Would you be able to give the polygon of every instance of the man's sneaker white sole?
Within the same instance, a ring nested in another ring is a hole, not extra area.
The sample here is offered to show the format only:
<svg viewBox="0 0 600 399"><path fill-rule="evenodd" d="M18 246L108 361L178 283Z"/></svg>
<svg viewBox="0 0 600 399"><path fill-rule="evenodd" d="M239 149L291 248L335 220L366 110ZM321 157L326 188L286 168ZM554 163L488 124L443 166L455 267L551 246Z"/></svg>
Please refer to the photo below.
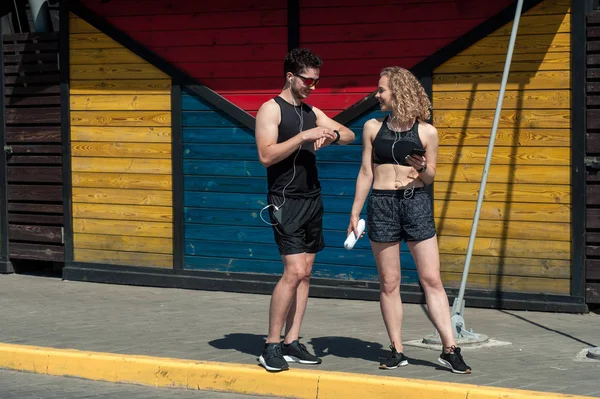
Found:
<svg viewBox="0 0 600 399"><path fill-rule="evenodd" d="M406 360L402 360L398 365L390 367L384 365L380 365L379 368L385 370L392 370L401 367L407 366L410 363Z"/></svg>
<svg viewBox="0 0 600 399"><path fill-rule="evenodd" d="M258 359L261 365L268 371L284 371L289 369L287 368L278 368L272 367L267 365L262 355L258 358Z"/></svg>
<svg viewBox="0 0 600 399"><path fill-rule="evenodd" d="M438 362L444 366L450 369L453 373L464 374L468 374L471 372L457 370L453 368L451 364L443 359L442 358L438 358Z"/></svg>
<svg viewBox="0 0 600 399"><path fill-rule="evenodd" d="M300 359L294 356L284 355L284 359L288 362L291 363L310 364L319 364L319 361L309 361Z"/></svg>

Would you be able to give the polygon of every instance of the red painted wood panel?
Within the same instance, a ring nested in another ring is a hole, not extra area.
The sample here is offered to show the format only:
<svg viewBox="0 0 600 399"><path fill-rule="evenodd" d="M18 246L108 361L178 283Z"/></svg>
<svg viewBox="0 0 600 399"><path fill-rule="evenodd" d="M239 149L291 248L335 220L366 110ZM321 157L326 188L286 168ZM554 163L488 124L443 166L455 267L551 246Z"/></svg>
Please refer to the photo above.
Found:
<svg viewBox="0 0 600 399"><path fill-rule="evenodd" d="M320 88L320 92L329 94L328 102L322 101L325 97L314 99L313 104L331 115L335 115L344 101L343 94L336 93L335 86L328 86L325 82L335 76L347 76L354 75L354 79L361 80L365 96L376 89L379 73L383 67L394 65L410 68L502 10L511 3L511 0L485 2L478 0L440 1L393 0L377 0L375 5L370 1L354 0L339 2L335 0L328 0L324 2L312 0L301 0L301 45L312 49L324 59L324 65L320 74L324 83Z"/></svg>
<svg viewBox="0 0 600 399"><path fill-rule="evenodd" d="M206 2L194 0L145 0L142 6L135 0L113 0L103 3L99 0L83 0L84 4L135 39L253 115L263 101L278 94L283 84L283 60L287 51L287 0L229 0L225 2ZM479 0L300 0L300 44L310 48L324 60L319 88L311 96L311 102L332 117L375 89L380 69L391 64L409 68L448 44L506 7L512 0L483 1Z"/></svg>

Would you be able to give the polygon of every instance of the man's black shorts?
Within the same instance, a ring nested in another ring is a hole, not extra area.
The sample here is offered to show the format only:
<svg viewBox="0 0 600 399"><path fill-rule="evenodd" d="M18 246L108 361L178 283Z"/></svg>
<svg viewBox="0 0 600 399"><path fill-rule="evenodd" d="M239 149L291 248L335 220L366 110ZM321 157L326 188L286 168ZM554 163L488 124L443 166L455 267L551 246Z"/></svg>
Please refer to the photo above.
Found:
<svg viewBox="0 0 600 399"><path fill-rule="evenodd" d="M406 195L405 190L372 190L368 200L367 211L367 217L368 237L375 242L398 242L402 240L409 241L421 241L431 238L436 234L431 197L424 188L416 188L411 196Z"/></svg>
<svg viewBox="0 0 600 399"><path fill-rule="evenodd" d="M274 237L279 249L280 255L288 255L300 253L316 253L324 249L324 242L322 225L323 213L323 207L321 195L305 198L290 198L286 196L285 202L281 208L282 215L280 221L276 220L273 215L273 207L269 208L270 219L273 224ZM268 204L274 204L279 205L283 203L283 197L269 193L268 198Z"/></svg>

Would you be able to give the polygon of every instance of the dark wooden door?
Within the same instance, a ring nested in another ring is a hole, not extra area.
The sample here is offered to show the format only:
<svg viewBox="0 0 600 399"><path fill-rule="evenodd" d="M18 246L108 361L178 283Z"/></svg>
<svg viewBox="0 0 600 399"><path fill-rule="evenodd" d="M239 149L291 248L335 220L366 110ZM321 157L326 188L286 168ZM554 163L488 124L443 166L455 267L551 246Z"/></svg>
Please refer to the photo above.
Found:
<svg viewBox="0 0 600 399"><path fill-rule="evenodd" d="M6 35L2 37L5 107L5 138L4 149L7 155L7 182L9 255L10 259L26 259L63 262L64 258L63 219L63 196L60 86L58 54L58 33L23 33Z"/></svg>
<svg viewBox="0 0 600 399"><path fill-rule="evenodd" d="M586 303L591 304L600 304L600 11L593 11L587 18L587 127L586 150L587 177L586 198Z"/></svg>

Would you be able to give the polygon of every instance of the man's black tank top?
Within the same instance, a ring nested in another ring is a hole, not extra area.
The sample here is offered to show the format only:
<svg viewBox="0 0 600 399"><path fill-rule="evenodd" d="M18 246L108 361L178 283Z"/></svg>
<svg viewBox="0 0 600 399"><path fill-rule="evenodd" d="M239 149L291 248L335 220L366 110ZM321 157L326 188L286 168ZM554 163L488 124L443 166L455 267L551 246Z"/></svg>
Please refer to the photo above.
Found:
<svg viewBox="0 0 600 399"><path fill-rule="evenodd" d="M416 148L423 149L423 146L418 134L418 119L414 124L409 131L397 132L390 130L387 126L388 117L386 116L379 131L374 140L372 146L372 160L374 164L396 164L396 160L401 165L407 165L405 161L405 157L411 154L412 150ZM393 157L392 154L392 146L393 148Z"/></svg>
<svg viewBox="0 0 600 399"><path fill-rule="evenodd" d="M267 168L267 177L269 194L281 195L285 186L285 197L308 197L318 195L321 189L316 166L316 156L312 142L306 142L299 151L295 150L291 155L279 162ZM281 110L281 121L278 127L278 143L284 142L295 136L300 132L316 127L316 115L310 106L304 103L298 106L294 106L278 96L274 98ZM301 117L303 122L301 127Z"/></svg>

